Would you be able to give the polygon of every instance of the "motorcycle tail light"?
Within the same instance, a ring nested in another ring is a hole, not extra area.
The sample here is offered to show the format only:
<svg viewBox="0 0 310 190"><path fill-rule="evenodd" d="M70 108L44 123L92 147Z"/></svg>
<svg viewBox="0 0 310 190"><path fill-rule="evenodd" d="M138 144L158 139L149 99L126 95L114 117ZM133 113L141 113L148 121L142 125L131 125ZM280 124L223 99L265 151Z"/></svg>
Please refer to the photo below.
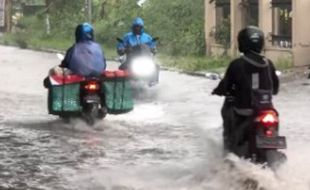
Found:
<svg viewBox="0 0 310 190"><path fill-rule="evenodd" d="M268 113L262 117L262 123L266 124L270 124L268 123L272 124L276 123L276 119L277 120L275 115L271 114L272 113Z"/></svg>
<svg viewBox="0 0 310 190"><path fill-rule="evenodd" d="M92 82L88 82L84 87L86 90L91 91L96 91L100 89L100 85L96 82L94 81Z"/></svg>
<svg viewBox="0 0 310 190"><path fill-rule="evenodd" d="M265 133L267 137L272 137L273 135L273 131L271 130L266 130Z"/></svg>
<svg viewBox="0 0 310 190"><path fill-rule="evenodd" d="M266 127L273 126L277 124L278 124L278 116L276 112L272 110L270 110L262 112L258 118L256 119Z"/></svg>

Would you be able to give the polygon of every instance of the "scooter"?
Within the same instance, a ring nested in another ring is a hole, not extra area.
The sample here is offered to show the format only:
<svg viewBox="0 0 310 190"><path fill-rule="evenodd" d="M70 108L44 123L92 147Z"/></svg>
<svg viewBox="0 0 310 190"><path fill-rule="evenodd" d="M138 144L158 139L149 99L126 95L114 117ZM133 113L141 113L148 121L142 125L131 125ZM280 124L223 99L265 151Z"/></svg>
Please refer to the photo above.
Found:
<svg viewBox="0 0 310 190"><path fill-rule="evenodd" d="M286 161L286 155L278 149L287 149L286 138L279 135L279 119L277 111L273 108L269 109L264 109L256 112L253 116L249 116L252 123L247 124L242 127L244 131L243 135L239 135L239 139L231 146L227 146L228 151L236 154L240 157L244 157L254 163L266 164L269 168L275 169L279 167L282 163Z"/></svg>
<svg viewBox="0 0 310 190"><path fill-rule="evenodd" d="M156 85L159 81L159 66L155 63L154 58L154 56L155 52L152 52L151 48L146 45L143 44L128 48L127 48L124 55L123 55L118 59L121 64L119 68L119 69L128 71L132 80L141 81L146 82L149 87ZM117 41L120 43L124 43L122 39L118 38L117 37ZM153 41L154 42L158 40L158 38L154 38Z"/></svg>
<svg viewBox="0 0 310 190"><path fill-rule="evenodd" d="M102 82L100 77L94 77L88 78L73 74L67 69L56 67L58 71L54 72L50 72L50 74L47 79L49 84L48 87L48 109L50 114L56 115L68 122L71 118L80 117L84 119L88 125L93 125L97 119L102 119L106 116L107 112L105 105L104 99L104 95L101 90Z"/></svg>

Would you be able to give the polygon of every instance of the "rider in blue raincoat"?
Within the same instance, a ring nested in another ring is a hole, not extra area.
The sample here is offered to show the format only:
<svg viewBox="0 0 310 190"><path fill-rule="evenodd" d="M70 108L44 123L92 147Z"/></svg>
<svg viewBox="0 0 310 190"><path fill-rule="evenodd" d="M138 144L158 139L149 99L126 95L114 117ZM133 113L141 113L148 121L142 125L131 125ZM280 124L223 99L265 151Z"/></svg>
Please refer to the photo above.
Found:
<svg viewBox="0 0 310 190"><path fill-rule="evenodd" d="M65 57L60 66L65 67L69 69L75 73L84 76L99 76L106 68L106 60L104 54L100 45L94 41L94 31L91 25L87 23L82 24L78 25L75 32L76 42L72 47L68 49Z"/></svg>
<svg viewBox="0 0 310 190"><path fill-rule="evenodd" d="M156 49L156 44L152 37L148 33L144 32L144 22L142 18L138 17L136 18L135 18L132 24L132 31L124 35L122 44L120 41L117 45L117 51L119 55L122 55L126 53L127 50L131 48L138 45L146 45L150 47L153 53Z"/></svg>

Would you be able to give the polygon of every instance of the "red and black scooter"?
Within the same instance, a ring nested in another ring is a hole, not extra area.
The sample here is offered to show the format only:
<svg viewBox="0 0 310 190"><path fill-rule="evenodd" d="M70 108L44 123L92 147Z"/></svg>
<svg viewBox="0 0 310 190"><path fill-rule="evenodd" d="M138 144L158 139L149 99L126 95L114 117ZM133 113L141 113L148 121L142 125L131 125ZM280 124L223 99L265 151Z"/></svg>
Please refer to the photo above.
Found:
<svg viewBox="0 0 310 190"><path fill-rule="evenodd" d="M83 117L89 125L93 125L94 124L96 119L103 119L106 115L107 112L105 107L104 106L103 102L104 102L103 98L104 98L103 94L101 92L101 80L97 78L89 78L82 82L81 83L81 88L80 92L82 109L82 115Z"/></svg>
<svg viewBox="0 0 310 190"><path fill-rule="evenodd" d="M88 78L81 76L73 74L62 75L58 75L54 74L46 78L47 84L45 87L48 88L48 110L50 114L57 115L65 121L69 122L70 118L81 117L90 125L94 125L95 121L99 119L102 119L106 116L107 112L104 99L105 99L104 94L102 90L102 81L101 77L94 77Z"/></svg>
<svg viewBox="0 0 310 190"><path fill-rule="evenodd" d="M286 144L286 138L279 135L279 117L278 112L274 109L263 109L265 110L258 111L255 117L254 116L254 121L252 127L249 131L248 137L249 141L248 152L251 158L250 159L254 162L263 163L267 163L268 167L275 168L285 161L286 161L286 157L284 153L277 150L282 149L286 149L287 145Z"/></svg>

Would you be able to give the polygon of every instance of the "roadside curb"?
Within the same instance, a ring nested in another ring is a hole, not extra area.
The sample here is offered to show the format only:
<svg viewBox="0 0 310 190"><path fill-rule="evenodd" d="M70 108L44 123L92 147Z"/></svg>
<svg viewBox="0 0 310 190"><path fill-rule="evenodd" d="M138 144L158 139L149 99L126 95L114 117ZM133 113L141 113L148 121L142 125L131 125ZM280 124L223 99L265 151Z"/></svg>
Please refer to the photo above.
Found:
<svg viewBox="0 0 310 190"><path fill-rule="evenodd" d="M290 69L282 71L281 70L281 74L278 76L280 81L285 83L291 81L298 79L307 78L309 77L310 71L308 68L310 66L300 66L302 67L297 67ZM223 78L224 74L225 73L207 72L208 71L202 72L204 71L191 72L178 69L164 66L161 66L161 70L169 71L174 72L181 73L179 74L184 74L197 77L205 78L213 80L218 80Z"/></svg>
<svg viewBox="0 0 310 190"><path fill-rule="evenodd" d="M8 44L0 43L0 45L4 46L13 47L19 48L19 49L24 50L31 50L40 52L53 53L58 54L56 53L65 54L66 52L66 51L54 49L46 48L41 48L30 46L29 46L26 48L21 48L20 47L16 45ZM108 58L105 60L110 61L115 61L115 59L113 58Z"/></svg>
<svg viewBox="0 0 310 190"><path fill-rule="evenodd" d="M299 79L303 79L301 78L307 79L310 71L309 70L309 66L300 66L287 70L283 71L281 76L279 76L280 81L285 83L288 82L293 81Z"/></svg>
<svg viewBox="0 0 310 190"><path fill-rule="evenodd" d="M31 48L30 46L31 51L32 50L43 52L52 53L57 53L64 54L67 52L65 51L53 49L39 48L38 49L36 48ZM115 61L115 59L111 58L106 58L107 61Z"/></svg>
<svg viewBox="0 0 310 190"><path fill-rule="evenodd" d="M205 78L212 80L218 80L222 78L224 74L224 73L211 72L205 71L185 71L180 69L164 66L161 65L160 68L161 70L180 73L181 74L185 74L191 76ZM301 67L297 67L287 70L283 71L279 78L281 82L288 82L294 80L303 78L307 78L310 72L309 70L309 66L299 66ZM32 46L28 46L30 47L24 49L32 50L41 52L54 53L58 53L65 54L65 51L55 49L45 48L37 48ZM22 49L23 49L18 46L13 45L9 45L1 43L0 44L0 45L7 46L16 47ZM107 58L107 61L116 61L117 63L117 58Z"/></svg>
<svg viewBox="0 0 310 190"><path fill-rule="evenodd" d="M175 68L168 67L164 66L160 66L161 70L175 72L182 74L184 74L197 77L206 78L213 80L221 79L222 75L221 73L211 72L204 71L206 72L200 71L195 72L193 71L186 71Z"/></svg>

